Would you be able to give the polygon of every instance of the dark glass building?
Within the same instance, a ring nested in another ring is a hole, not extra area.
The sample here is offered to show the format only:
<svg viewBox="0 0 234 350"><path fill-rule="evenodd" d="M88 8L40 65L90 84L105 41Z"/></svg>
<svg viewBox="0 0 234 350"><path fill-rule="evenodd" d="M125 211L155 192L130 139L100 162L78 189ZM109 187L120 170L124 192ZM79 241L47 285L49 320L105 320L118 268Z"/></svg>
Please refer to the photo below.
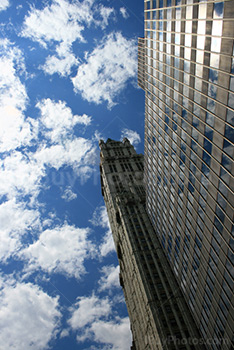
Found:
<svg viewBox="0 0 234 350"><path fill-rule="evenodd" d="M233 350L234 330L234 227L233 223L234 205L233 151L234 131L234 1L170 0L145 0L145 37L139 39L139 59L138 74L139 84L145 91L145 165L146 207L158 238L199 330L206 341L207 349Z"/></svg>

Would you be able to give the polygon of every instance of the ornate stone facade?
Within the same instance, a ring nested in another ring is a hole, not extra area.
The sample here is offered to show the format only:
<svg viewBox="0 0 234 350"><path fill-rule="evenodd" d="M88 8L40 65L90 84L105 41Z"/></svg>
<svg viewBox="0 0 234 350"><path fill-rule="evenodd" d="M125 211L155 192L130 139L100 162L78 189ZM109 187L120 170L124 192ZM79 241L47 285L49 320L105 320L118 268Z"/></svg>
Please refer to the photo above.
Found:
<svg viewBox="0 0 234 350"><path fill-rule="evenodd" d="M101 149L100 162L101 185L120 266L120 281L124 294L129 314L133 339L132 350L183 349L203 349L202 341L178 286L146 212L145 205L145 192L143 180L143 155L137 154L130 142L125 138L122 143L108 139L106 143L101 140L99 144Z"/></svg>

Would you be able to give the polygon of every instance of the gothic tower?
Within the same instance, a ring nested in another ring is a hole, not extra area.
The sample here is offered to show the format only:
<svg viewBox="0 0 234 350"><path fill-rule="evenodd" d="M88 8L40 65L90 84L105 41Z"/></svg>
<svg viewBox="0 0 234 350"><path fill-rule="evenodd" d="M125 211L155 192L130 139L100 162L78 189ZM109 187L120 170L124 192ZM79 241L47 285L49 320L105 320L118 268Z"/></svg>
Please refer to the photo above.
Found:
<svg viewBox="0 0 234 350"><path fill-rule="evenodd" d="M126 137L122 143L108 139L106 143L101 139L99 143L101 151L100 156L101 160L100 165L101 185L120 266L120 283L123 289L130 319L133 339L132 350L183 349L204 349L203 340L201 339L169 265L145 210L145 192L143 178L143 155L137 153Z"/></svg>

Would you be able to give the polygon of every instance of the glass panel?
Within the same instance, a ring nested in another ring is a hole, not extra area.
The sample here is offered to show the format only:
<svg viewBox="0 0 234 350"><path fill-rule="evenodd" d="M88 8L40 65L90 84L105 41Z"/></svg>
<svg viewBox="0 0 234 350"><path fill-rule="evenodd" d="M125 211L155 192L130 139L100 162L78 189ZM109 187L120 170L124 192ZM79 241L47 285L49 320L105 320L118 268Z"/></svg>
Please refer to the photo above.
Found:
<svg viewBox="0 0 234 350"><path fill-rule="evenodd" d="M221 163L227 170L231 171L232 169L232 161L229 157L224 154L222 155L222 159Z"/></svg>
<svg viewBox="0 0 234 350"><path fill-rule="evenodd" d="M222 2L217 2L219 3L215 3L214 6L214 10L213 17L214 19L219 18L223 18L224 3Z"/></svg>
<svg viewBox="0 0 234 350"><path fill-rule="evenodd" d="M188 19L192 19L193 11L193 6L187 6L186 9L186 21Z"/></svg>
<svg viewBox="0 0 234 350"><path fill-rule="evenodd" d="M197 49L197 53L196 58L197 63L203 64L204 58L204 51L198 51Z"/></svg>
<svg viewBox="0 0 234 350"><path fill-rule="evenodd" d="M198 21L197 32L198 34L202 34L205 35L206 31L206 21L200 20L202 21Z"/></svg>
<svg viewBox="0 0 234 350"><path fill-rule="evenodd" d="M192 59L191 58L191 48L185 48L184 51L184 58L188 60ZM186 65L186 62L185 63Z"/></svg>
<svg viewBox="0 0 234 350"><path fill-rule="evenodd" d="M197 47L198 49L202 49L203 51L205 44L205 36L197 36Z"/></svg>
<svg viewBox="0 0 234 350"><path fill-rule="evenodd" d="M219 64L220 56L217 54L211 53L210 58L210 66L214 67L215 68L219 68Z"/></svg>
<svg viewBox="0 0 234 350"><path fill-rule="evenodd" d="M199 6L199 14L198 18L200 19L204 19L206 18L206 14L207 4L205 3L200 3Z"/></svg>
<svg viewBox="0 0 234 350"><path fill-rule="evenodd" d="M185 34L185 46L191 47L191 45L192 35L190 34Z"/></svg>
<svg viewBox="0 0 234 350"><path fill-rule="evenodd" d="M221 36L222 34L222 30L223 22L222 20L218 20L213 22L212 31L212 35L217 36Z"/></svg>
<svg viewBox="0 0 234 350"><path fill-rule="evenodd" d="M210 127L206 125L205 128L205 133L204 133L207 138L212 141L213 139L213 131Z"/></svg>
<svg viewBox="0 0 234 350"><path fill-rule="evenodd" d="M214 116L211 114L207 112L206 115L206 123L210 125L212 128L214 125Z"/></svg>
<svg viewBox="0 0 234 350"><path fill-rule="evenodd" d="M228 106L231 106L229 107L234 108L234 94L230 93L229 92Z"/></svg>
<svg viewBox="0 0 234 350"><path fill-rule="evenodd" d="M234 92L234 77L232 76L231 75L230 82L230 90Z"/></svg>
<svg viewBox="0 0 234 350"><path fill-rule="evenodd" d="M208 99L207 102L207 108L210 112L214 112L215 110L215 101L210 99Z"/></svg>
<svg viewBox="0 0 234 350"><path fill-rule="evenodd" d="M221 46L221 38L213 37L211 39L211 51L216 52L220 52Z"/></svg>
<svg viewBox="0 0 234 350"><path fill-rule="evenodd" d="M216 83L217 83L218 79L218 71L217 71L213 69L209 69L209 81Z"/></svg>
<svg viewBox="0 0 234 350"><path fill-rule="evenodd" d="M185 33L192 33L192 21L186 21L186 26Z"/></svg>

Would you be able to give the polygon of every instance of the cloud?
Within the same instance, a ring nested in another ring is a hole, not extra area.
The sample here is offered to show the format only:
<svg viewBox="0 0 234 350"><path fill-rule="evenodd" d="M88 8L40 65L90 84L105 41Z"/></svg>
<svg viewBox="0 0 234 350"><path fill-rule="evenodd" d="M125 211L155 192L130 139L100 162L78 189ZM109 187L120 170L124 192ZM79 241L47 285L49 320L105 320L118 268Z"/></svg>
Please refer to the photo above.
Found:
<svg viewBox="0 0 234 350"><path fill-rule="evenodd" d="M110 16L114 13L113 9L102 5L96 6L94 0L85 0L81 2L77 0L71 3L71 2L64 0L53 0L51 4L41 9L36 9L35 7L31 7L29 14L25 18L21 35L39 43L46 49L49 45L54 48L54 44L56 54L48 56L45 63L41 67L46 74L52 74L57 73L64 77L71 73L71 68L78 65L79 61L78 59L72 51L72 45L75 41L86 42L83 33L91 24L105 28L108 24Z"/></svg>
<svg viewBox="0 0 234 350"><path fill-rule="evenodd" d="M107 216L106 206L102 206L95 209L92 219L89 221L95 226L99 226L105 229L106 229L106 231L101 244L100 244L99 248L101 256L104 257L115 250L114 242L113 239L109 223L108 214Z"/></svg>
<svg viewBox="0 0 234 350"><path fill-rule="evenodd" d="M8 199L16 198L28 195L32 196L34 198L37 196L40 189L41 183L40 185L41 178L45 175L45 171L43 167L38 164L34 159L30 159L29 156L17 151L15 151L9 156L4 159L0 160L0 196L6 195Z"/></svg>
<svg viewBox="0 0 234 350"><path fill-rule="evenodd" d="M67 187L64 192L64 194L60 197L62 198L66 201L68 202L73 200L77 198L77 194L73 192L71 188L69 187Z"/></svg>
<svg viewBox="0 0 234 350"><path fill-rule="evenodd" d="M84 260L91 256L94 252L94 247L90 240L88 239L89 229L85 228L83 229L72 226L65 223L63 226L58 226L54 228L45 230L40 236L38 240L21 251L19 255L22 258L27 261L26 271L33 271L39 268L49 273L61 273L67 276L79 279L86 271L84 265Z"/></svg>
<svg viewBox="0 0 234 350"><path fill-rule="evenodd" d="M115 105L114 99L125 87L129 79L135 79L137 68L137 47L135 41L124 38L121 33L112 33L103 39L102 43L95 48L92 53L88 55L86 62L79 66L76 77L72 78L75 92L80 92L83 98L90 102L93 102L99 104L104 101L108 101L108 107L110 108Z"/></svg>
<svg viewBox="0 0 234 350"><path fill-rule="evenodd" d="M0 7L0 11L3 11L7 9L10 5L10 4L9 0L1 0Z"/></svg>
<svg viewBox="0 0 234 350"><path fill-rule="evenodd" d="M85 326L97 319L101 317L109 315L111 311L111 306L109 300L105 298L106 299L99 299L97 296L93 295L90 297L80 297L77 302L74 306L70 308L70 311L72 315L68 322L70 326L71 326L73 330L81 329Z"/></svg>
<svg viewBox="0 0 234 350"><path fill-rule="evenodd" d="M48 98L37 103L36 107L40 110L40 120L43 125L42 128L43 128L42 132L46 138L50 140L53 143L60 143L73 135L73 130L76 125L79 124L87 126L91 124L91 118L85 114L81 115L73 115L71 108L66 105L66 102L62 101L55 102L55 101Z"/></svg>
<svg viewBox="0 0 234 350"><path fill-rule="evenodd" d="M3 40L0 40L0 107L1 122L0 135L0 152L9 151L23 145L28 145L33 138L37 138L37 123L31 118L25 118L24 113L27 104L28 98L25 87L22 83L19 77L20 74L25 71L24 60L22 53L18 48L13 46L7 39Z"/></svg>
<svg viewBox="0 0 234 350"><path fill-rule="evenodd" d="M121 7L120 10L120 12L124 19L126 19L130 16L129 15L125 7Z"/></svg>
<svg viewBox="0 0 234 350"><path fill-rule="evenodd" d="M129 350L131 343L131 337L129 319L125 318L122 319L113 317L112 304L108 298L102 299L94 295L91 296L79 298L76 304L70 308L71 316L68 322L72 329L77 332L77 342L82 342L88 340L94 341L100 344L107 344L102 346L102 349L123 350ZM112 315L112 320L109 320L110 315Z"/></svg>
<svg viewBox="0 0 234 350"><path fill-rule="evenodd" d="M94 338L96 342L107 344L111 345L111 350L129 350L132 344L130 329L130 324L129 320L126 316L125 318L117 320L111 321L98 321L93 323L91 329L94 334ZM106 347L106 350L110 349L109 347Z"/></svg>
<svg viewBox="0 0 234 350"><path fill-rule="evenodd" d="M135 131L134 131L126 128L122 130L121 135L122 140L124 137L128 138L131 144L135 146L139 144L141 141L140 135Z"/></svg>
<svg viewBox="0 0 234 350"><path fill-rule="evenodd" d="M119 266L115 266L112 265L108 266L103 266L101 270L101 272L103 275L99 281L99 285L100 285L99 289L100 291L109 290L113 288L120 287L119 280Z"/></svg>
<svg viewBox="0 0 234 350"><path fill-rule="evenodd" d="M57 73L61 75L63 77L70 75L72 67L79 65L79 61L71 51L71 50L68 46L66 47L61 51L61 46L58 46L56 50L57 54L56 55L48 56L44 65L41 66L41 67L45 73L51 75Z"/></svg>
<svg viewBox="0 0 234 350"><path fill-rule="evenodd" d="M25 208L25 203L18 203L13 199L0 204L0 219L1 225L0 232L1 236L0 245L0 260L6 261L12 254L16 254L18 250L22 247L22 240L23 236L32 230L34 230L40 226L39 219L39 212L36 210L30 210Z"/></svg>
<svg viewBox="0 0 234 350"><path fill-rule="evenodd" d="M47 147L44 145L36 152L35 152L33 156L36 161L40 164L49 165L47 166L53 167L58 170L60 168L64 165L71 166L75 169L77 166L77 169L81 167L86 165L86 157L88 157L90 151L91 153L94 147L92 141L82 138L77 138L73 140L67 140L63 145L59 144L50 146L52 147Z"/></svg>
<svg viewBox="0 0 234 350"><path fill-rule="evenodd" d="M89 24L93 19L90 9L91 2L87 1L71 3L65 0L54 0L50 5L43 8L42 10L32 7L27 17L25 18L23 28L21 35L38 42L45 47L51 42L63 42L70 45L78 39L82 42L84 40L82 34L84 27L83 23Z"/></svg>
<svg viewBox="0 0 234 350"><path fill-rule="evenodd" d="M17 283L14 285L6 284L0 293L0 326L1 330L0 335L0 349L29 350L40 350L47 349L50 341L56 337L58 327L61 316L59 309L58 297L51 297L40 289L37 285L33 285L30 283Z"/></svg>
<svg viewBox="0 0 234 350"><path fill-rule="evenodd" d="M100 10L100 14L102 18L102 21L100 23L101 27L104 28L108 25L109 18L110 18L112 14L113 16L115 12L113 8L109 8L104 6L101 4L99 8Z"/></svg>

